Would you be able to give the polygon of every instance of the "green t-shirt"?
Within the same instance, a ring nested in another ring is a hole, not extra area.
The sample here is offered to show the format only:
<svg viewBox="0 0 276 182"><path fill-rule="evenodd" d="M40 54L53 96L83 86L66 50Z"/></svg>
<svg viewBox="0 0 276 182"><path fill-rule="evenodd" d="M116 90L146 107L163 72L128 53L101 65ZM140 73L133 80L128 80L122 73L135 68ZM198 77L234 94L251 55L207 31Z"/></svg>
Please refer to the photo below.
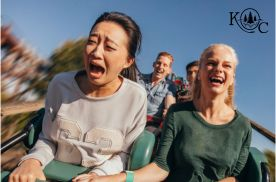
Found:
<svg viewBox="0 0 276 182"><path fill-rule="evenodd" d="M160 144L154 162L163 169L169 172L169 175L166 181L182 181L186 182L205 181L216 181L229 176L237 176L243 168L247 160L251 139L252 130L250 124L249 119L242 115L239 111L235 111L235 116L233 120L226 124L222 125L213 125L206 122L197 112L192 102L188 102L184 103L178 103L171 106L168 112L163 128Z"/></svg>

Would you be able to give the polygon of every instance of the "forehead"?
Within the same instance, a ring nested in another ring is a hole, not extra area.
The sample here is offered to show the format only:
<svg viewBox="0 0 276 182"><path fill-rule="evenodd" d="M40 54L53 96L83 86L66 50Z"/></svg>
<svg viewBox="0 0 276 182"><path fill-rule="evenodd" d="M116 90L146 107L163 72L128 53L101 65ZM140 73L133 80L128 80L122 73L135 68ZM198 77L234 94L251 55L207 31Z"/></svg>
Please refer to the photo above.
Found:
<svg viewBox="0 0 276 182"><path fill-rule="evenodd" d="M194 66L190 66L188 69L188 71L197 71L198 70L198 66L196 65L192 65Z"/></svg>
<svg viewBox="0 0 276 182"><path fill-rule="evenodd" d="M218 61L222 61L231 63L236 64L236 61L232 53L229 49L222 47L215 47L213 48L209 51L206 53L205 58L204 60L208 60L213 59Z"/></svg>
<svg viewBox="0 0 276 182"><path fill-rule="evenodd" d="M125 44L128 40L128 36L124 29L118 24L110 21L103 21L105 22L101 22L95 25L95 27L91 30L90 35L97 35L110 38L110 39L114 41L125 42Z"/></svg>
<svg viewBox="0 0 276 182"><path fill-rule="evenodd" d="M160 62L166 64L170 64L172 60L168 57L166 56L160 56L156 61L156 62Z"/></svg>

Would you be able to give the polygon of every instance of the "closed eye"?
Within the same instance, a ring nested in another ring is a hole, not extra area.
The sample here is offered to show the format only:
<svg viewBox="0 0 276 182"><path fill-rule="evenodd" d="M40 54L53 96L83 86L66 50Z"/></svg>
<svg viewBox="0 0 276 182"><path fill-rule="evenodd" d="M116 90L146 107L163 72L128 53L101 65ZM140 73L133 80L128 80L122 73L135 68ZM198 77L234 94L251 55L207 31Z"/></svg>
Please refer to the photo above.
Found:
<svg viewBox="0 0 276 182"><path fill-rule="evenodd" d="M215 66L217 64L213 62L207 62L208 63L205 65L209 66Z"/></svg>
<svg viewBox="0 0 276 182"><path fill-rule="evenodd" d="M109 45L106 46L107 50L115 50L113 51L117 50L117 49L111 46L107 46Z"/></svg>
<svg viewBox="0 0 276 182"><path fill-rule="evenodd" d="M88 46L89 45L97 44L97 41L90 39L87 41Z"/></svg>
<svg viewBox="0 0 276 182"><path fill-rule="evenodd" d="M232 68L232 66L227 64L227 65L224 66L227 68Z"/></svg>

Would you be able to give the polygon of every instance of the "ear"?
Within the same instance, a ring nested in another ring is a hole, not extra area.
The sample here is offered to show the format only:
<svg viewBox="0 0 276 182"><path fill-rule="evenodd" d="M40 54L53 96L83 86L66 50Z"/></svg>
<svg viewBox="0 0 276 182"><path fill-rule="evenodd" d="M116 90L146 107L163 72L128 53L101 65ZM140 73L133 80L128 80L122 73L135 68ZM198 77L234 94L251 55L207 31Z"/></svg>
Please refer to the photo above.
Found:
<svg viewBox="0 0 276 182"><path fill-rule="evenodd" d="M131 66L134 62L134 58L128 58L123 67L123 68L127 68Z"/></svg>

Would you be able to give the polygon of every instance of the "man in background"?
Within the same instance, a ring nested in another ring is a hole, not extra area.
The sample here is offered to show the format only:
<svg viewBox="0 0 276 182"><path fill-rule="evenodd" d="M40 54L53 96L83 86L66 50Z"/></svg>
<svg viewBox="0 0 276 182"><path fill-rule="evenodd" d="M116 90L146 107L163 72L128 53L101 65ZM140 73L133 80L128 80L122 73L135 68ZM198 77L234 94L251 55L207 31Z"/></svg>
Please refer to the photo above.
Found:
<svg viewBox="0 0 276 182"><path fill-rule="evenodd" d="M160 125L166 114L168 109L171 104L175 103L176 89L174 83L166 78L166 77L170 72L171 74L172 64L174 60L172 55L167 52L160 52L157 57L153 65L153 72L149 74L140 74L138 81L139 85L140 84L146 89L147 93L147 115L148 115L147 119L148 121L147 126L152 126L158 128Z"/></svg>
<svg viewBox="0 0 276 182"><path fill-rule="evenodd" d="M186 65L186 79L188 82L188 84L187 85L184 79L183 83L183 89L178 92L177 93L177 101L180 102L184 102L192 100L192 91L194 83L199 67L199 61L197 60L191 62Z"/></svg>

